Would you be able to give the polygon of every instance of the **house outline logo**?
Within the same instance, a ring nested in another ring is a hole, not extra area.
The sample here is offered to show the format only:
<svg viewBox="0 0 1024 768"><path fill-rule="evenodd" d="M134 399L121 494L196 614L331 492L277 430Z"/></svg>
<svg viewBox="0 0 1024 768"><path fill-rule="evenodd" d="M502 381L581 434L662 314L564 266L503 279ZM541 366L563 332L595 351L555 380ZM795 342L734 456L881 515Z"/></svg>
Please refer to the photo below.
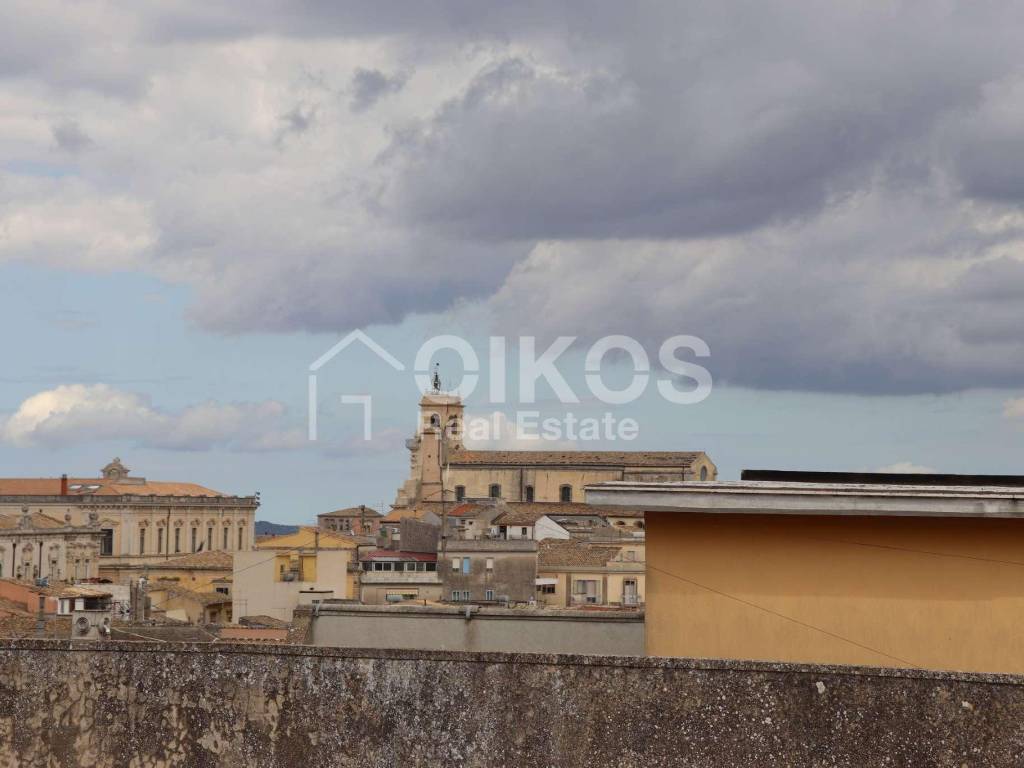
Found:
<svg viewBox="0 0 1024 768"><path fill-rule="evenodd" d="M317 376L320 369L355 342L360 342L395 370L400 372L406 370L406 366L361 329L355 329L335 344L309 366L308 387L308 440L317 441L318 380ZM364 405L364 434L369 428L371 395L342 395L342 403L360 403Z"/></svg>

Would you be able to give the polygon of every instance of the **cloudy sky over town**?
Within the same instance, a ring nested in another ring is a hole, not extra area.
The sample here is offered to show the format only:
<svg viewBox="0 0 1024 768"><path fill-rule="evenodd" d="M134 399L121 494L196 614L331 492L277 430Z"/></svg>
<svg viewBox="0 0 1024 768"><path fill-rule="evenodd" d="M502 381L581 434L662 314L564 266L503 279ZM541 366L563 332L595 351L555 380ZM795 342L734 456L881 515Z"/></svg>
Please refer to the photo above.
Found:
<svg viewBox="0 0 1024 768"><path fill-rule="evenodd" d="M487 380L469 400L471 412L514 411L516 338L578 337L560 363L579 395L578 413L607 410L584 390L583 357L591 342L610 333L635 337L655 361L662 340L685 333L707 341L714 393L698 405L677 406L649 391L622 411L641 425L635 442L579 447L708 451L728 479L745 467L1019 472L1024 436L1024 6L1015 2L682 3L284 2L63 3L7 0L0 36L0 311L4 364L0 374L0 467L3 475L92 474L115 455L146 477L201 482L229 492L263 491L263 516L285 522L353 503L388 504L408 467L403 441L415 426L415 384L363 348L351 347L319 371L320 436L307 440L308 365L357 327L411 368L420 342L439 333L463 335L486 359L488 336L508 337L508 402L488 402ZM361 440L362 416L339 402L345 392L374 393L374 440ZM607 359L608 381L629 377L623 360ZM568 407L550 396L538 406L555 415Z"/></svg>

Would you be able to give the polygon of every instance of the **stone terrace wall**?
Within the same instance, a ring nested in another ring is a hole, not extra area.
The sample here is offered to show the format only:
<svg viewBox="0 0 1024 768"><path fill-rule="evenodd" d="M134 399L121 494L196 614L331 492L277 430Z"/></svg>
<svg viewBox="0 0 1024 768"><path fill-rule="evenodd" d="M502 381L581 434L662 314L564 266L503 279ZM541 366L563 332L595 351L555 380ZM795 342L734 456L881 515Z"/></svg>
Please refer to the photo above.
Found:
<svg viewBox="0 0 1024 768"><path fill-rule="evenodd" d="M907 671L636 658L341 650L312 648L22 640L0 643L0 766L328 766L557 766L561 768L653 766L1007 766L1024 764L1024 679Z"/></svg>

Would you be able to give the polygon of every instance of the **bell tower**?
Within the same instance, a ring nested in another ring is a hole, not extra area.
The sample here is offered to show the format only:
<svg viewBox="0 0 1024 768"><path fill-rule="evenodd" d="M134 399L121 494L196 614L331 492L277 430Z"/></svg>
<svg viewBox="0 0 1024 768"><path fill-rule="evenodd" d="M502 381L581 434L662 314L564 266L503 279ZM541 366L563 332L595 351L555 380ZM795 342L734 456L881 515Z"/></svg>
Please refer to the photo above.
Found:
<svg viewBox="0 0 1024 768"><path fill-rule="evenodd" d="M419 502L455 501L454 488L444 488L442 478L449 451L463 448L464 424L464 407L459 395L440 392L440 377L435 371L432 390L423 394L419 404L419 415L416 435L405 443L410 452L410 476L400 489L395 503L395 507L412 508Z"/></svg>

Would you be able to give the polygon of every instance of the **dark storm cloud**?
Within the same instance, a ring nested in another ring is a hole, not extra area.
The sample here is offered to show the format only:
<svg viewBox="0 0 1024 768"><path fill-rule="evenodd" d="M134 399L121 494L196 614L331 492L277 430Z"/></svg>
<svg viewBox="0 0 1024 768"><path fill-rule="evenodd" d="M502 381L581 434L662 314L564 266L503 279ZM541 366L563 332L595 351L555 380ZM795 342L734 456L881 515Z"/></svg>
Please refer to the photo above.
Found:
<svg viewBox="0 0 1024 768"><path fill-rule="evenodd" d="M22 29L0 29L0 81L35 99L23 109L58 126L66 98L104 146L92 145L75 186L35 179L7 187L14 259L42 253L64 265L84 242L97 266L129 263L196 287L192 316L206 328L228 332L342 330L477 301L491 309L497 329L546 335L624 333L652 342L681 331L708 339L720 379L755 387L866 392L916 392L1024 384L1024 348L1016 339L1023 303L1024 7L1015 2L865 3L820 4L787 2L689 3L273 2L256 0L240 12L236 3L186 2L112 10L75 5L64 17L24 4ZM67 151L88 146L66 125L52 136ZM95 222L123 221L122 209L134 213L134 231L108 232ZM39 167L40 158L28 151L20 167ZM57 209L64 226L47 227Z"/></svg>
<svg viewBox="0 0 1024 768"><path fill-rule="evenodd" d="M80 152L92 146L93 141L75 120L64 120L52 126L52 132L58 147L63 150L73 154Z"/></svg>
<svg viewBox="0 0 1024 768"><path fill-rule="evenodd" d="M378 70L359 68L354 74L352 80L352 94L350 106L353 112L363 112L370 108L386 95L400 91L405 84L407 76L401 73L390 76Z"/></svg>

